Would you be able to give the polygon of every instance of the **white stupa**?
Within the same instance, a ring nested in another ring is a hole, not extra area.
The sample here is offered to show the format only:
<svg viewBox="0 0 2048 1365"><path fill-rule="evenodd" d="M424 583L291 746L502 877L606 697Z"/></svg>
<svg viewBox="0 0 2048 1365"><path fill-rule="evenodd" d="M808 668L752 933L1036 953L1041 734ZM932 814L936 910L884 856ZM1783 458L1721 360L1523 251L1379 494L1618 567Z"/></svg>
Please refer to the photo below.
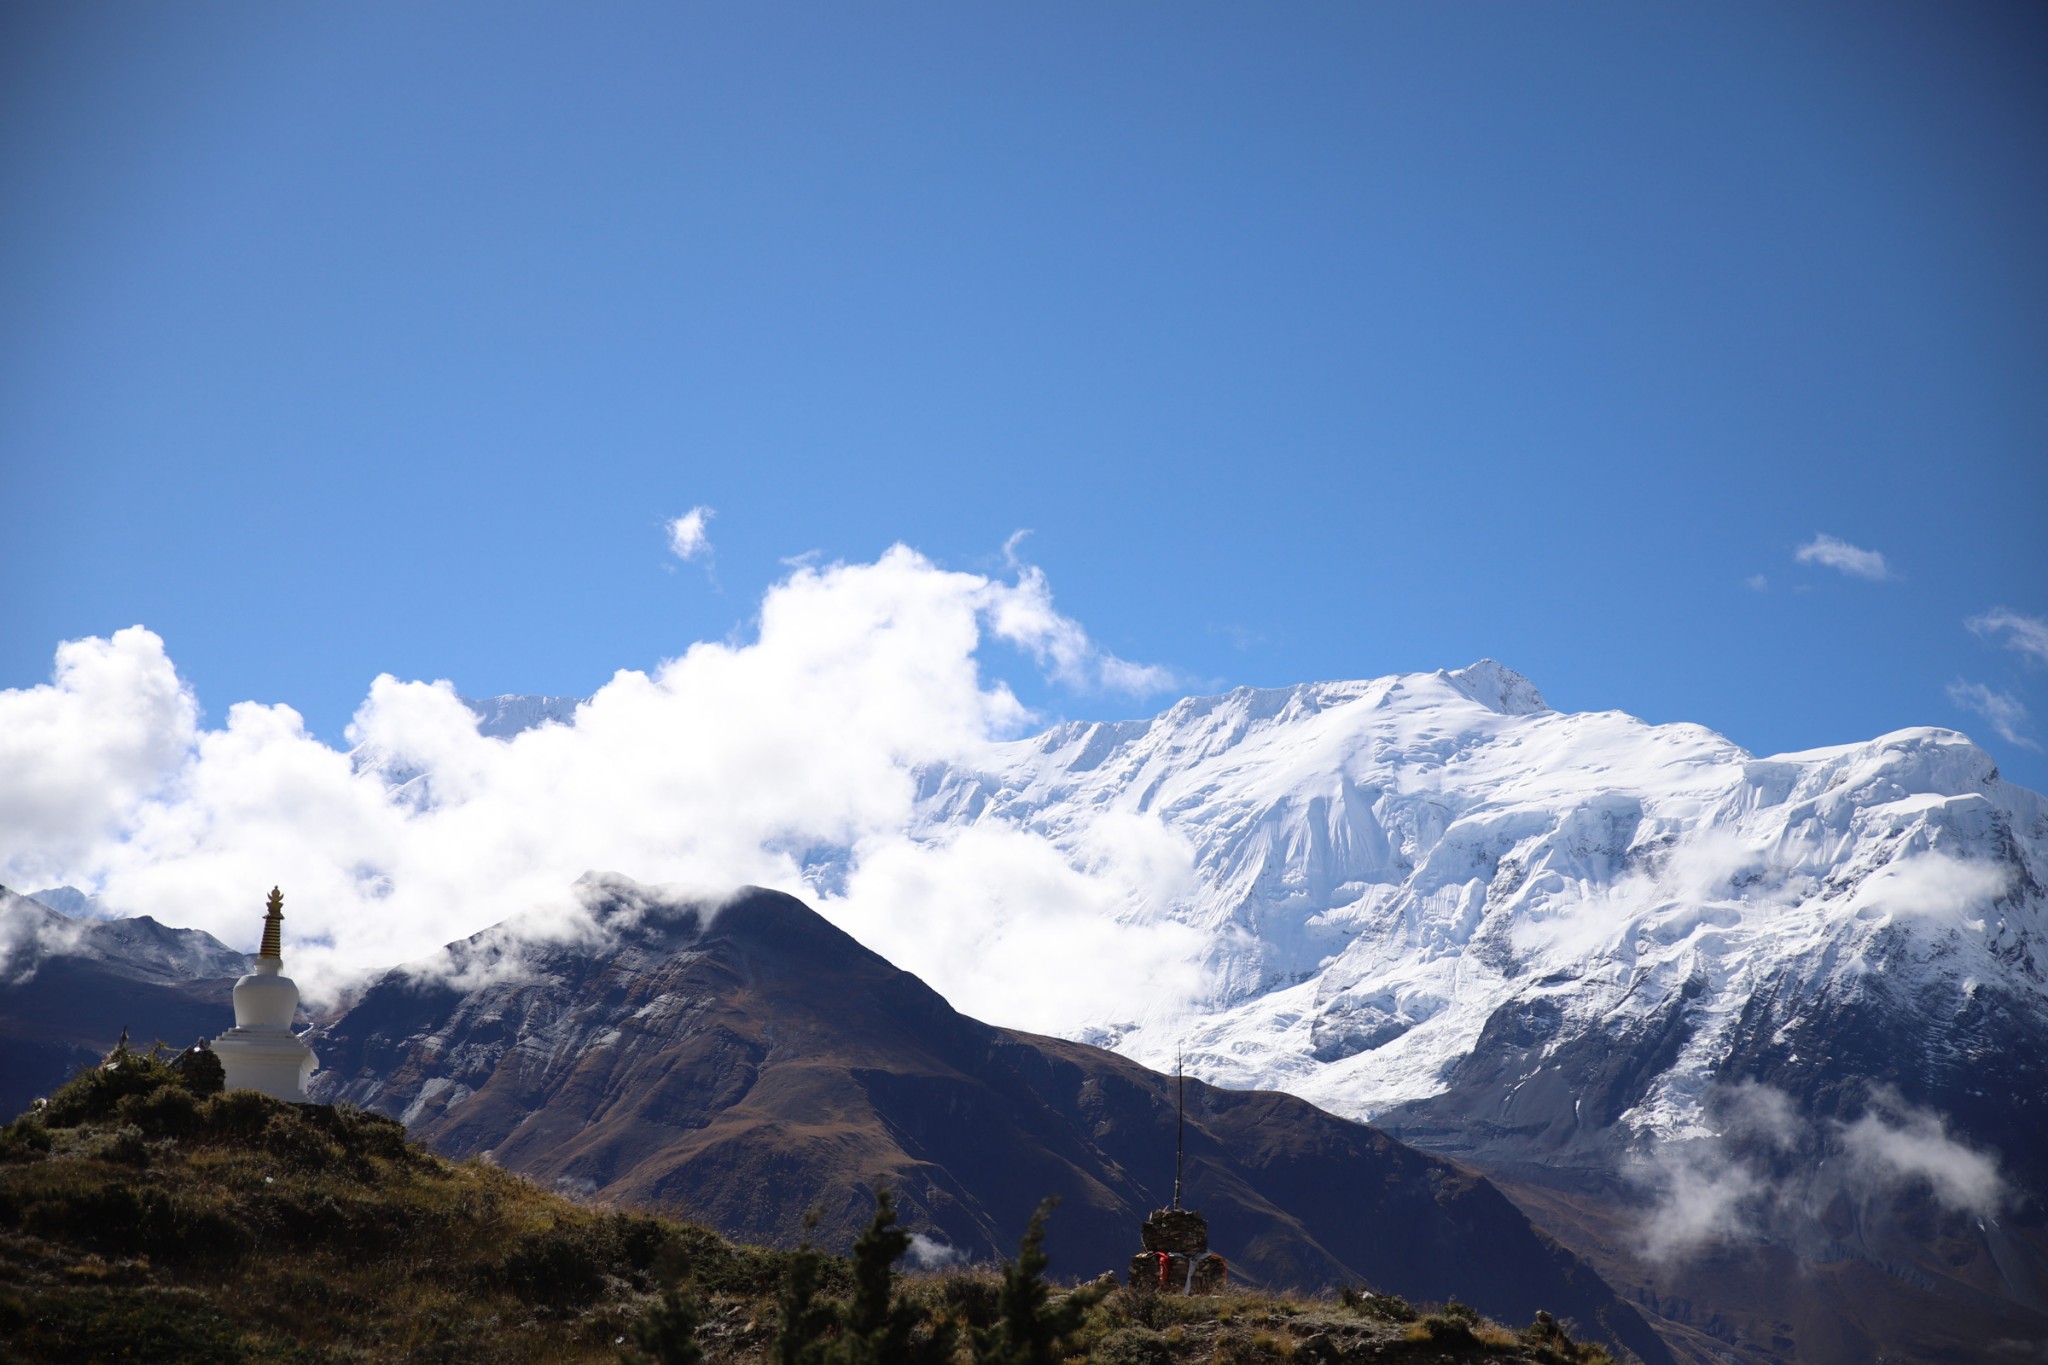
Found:
<svg viewBox="0 0 2048 1365"><path fill-rule="evenodd" d="M226 1089L249 1089L292 1102L307 1103L306 1084L318 1065L313 1050L290 1030L299 999L296 983L281 974L282 891L274 887L268 900L263 937L253 972L240 978L233 990L236 1026L214 1040L213 1049L224 1068Z"/></svg>

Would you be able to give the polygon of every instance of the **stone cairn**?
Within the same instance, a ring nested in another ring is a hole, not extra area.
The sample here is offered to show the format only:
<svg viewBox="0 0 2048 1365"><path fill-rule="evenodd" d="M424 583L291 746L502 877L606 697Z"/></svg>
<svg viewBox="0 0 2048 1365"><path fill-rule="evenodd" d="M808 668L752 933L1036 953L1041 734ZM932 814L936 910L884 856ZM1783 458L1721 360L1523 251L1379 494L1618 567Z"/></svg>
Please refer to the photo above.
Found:
<svg viewBox="0 0 2048 1365"><path fill-rule="evenodd" d="M1129 1271L1130 1288L1136 1293L1212 1294L1220 1291L1228 1278L1224 1258L1208 1251L1206 1220L1198 1213L1181 1207L1185 1118L1185 1075L1177 1049L1176 1058L1176 1142L1172 1205L1155 1211L1141 1227L1142 1251L1132 1258Z"/></svg>
<svg viewBox="0 0 2048 1365"><path fill-rule="evenodd" d="M1156 1210L1141 1228L1142 1251L1131 1258L1129 1284L1135 1292L1204 1295L1220 1292L1227 1280L1227 1265L1222 1257L1208 1251L1206 1220L1199 1213L1178 1207Z"/></svg>

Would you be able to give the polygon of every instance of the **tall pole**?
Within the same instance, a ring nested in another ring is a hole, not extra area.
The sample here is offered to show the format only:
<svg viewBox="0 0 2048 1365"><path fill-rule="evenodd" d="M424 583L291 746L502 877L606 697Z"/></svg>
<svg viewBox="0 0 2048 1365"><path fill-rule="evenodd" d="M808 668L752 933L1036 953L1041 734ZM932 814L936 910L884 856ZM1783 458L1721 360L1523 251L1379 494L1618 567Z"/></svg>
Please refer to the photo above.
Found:
<svg viewBox="0 0 2048 1365"><path fill-rule="evenodd" d="M1185 1098L1185 1081L1180 1048L1177 1044L1176 1055L1177 1109L1175 1180L1173 1192L1173 1209L1178 1210L1181 1206Z"/></svg>

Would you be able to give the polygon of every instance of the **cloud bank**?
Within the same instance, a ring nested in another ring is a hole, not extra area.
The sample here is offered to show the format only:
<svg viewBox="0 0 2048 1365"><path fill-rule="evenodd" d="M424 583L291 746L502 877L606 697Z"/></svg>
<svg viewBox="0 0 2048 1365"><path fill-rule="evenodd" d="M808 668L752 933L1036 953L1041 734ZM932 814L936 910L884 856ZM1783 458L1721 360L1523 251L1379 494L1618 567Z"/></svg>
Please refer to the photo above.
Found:
<svg viewBox="0 0 2048 1365"><path fill-rule="evenodd" d="M289 969L313 997L335 991L353 974L420 957L517 913L572 920L580 911L574 879L593 868L719 894L747 882L800 894L869 944L971 1011L1001 1023L1065 1032L1133 980L1163 992L1194 987L1192 930L1129 924L1144 901L1192 881L1191 853L1153 817L1138 817L1069 857L1032 832L990 823L926 839L911 827L919 770L934 763L971 762L985 745L1023 733L1033 719L1005 685L984 675L981 652L1010 645L1074 685L1142 690L1165 675L1109 656L1055 608L1043 574L1025 569L1008 581L944 570L900 545L871 563L799 566L766 593L752 641L697 644L651 671L621 670L563 723L547 723L508 738L485 737L451 683L377 678L349 727L350 752L320 743L288 705L233 704L219 729L199 729L197 704L154 634L139 627L61 646L50 684L0 693L0 882L17 888L66 883L99 893L107 910L205 929L238 946L253 943L268 887L285 887Z"/></svg>
<svg viewBox="0 0 2048 1365"><path fill-rule="evenodd" d="M1872 581L1884 581L1896 577L1880 552L1862 548L1824 533L1820 533L1796 550L1795 557L1799 563L1815 563L1849 575Z"/></svg>

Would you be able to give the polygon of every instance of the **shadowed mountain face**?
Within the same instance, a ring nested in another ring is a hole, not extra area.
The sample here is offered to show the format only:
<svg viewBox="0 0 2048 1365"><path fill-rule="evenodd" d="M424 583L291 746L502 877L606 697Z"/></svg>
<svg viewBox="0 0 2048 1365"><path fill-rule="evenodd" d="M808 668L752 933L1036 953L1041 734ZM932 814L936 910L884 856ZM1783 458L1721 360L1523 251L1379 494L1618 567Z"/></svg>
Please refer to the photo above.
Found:
<svg viewBox="0 0 2048 1365"><path fill-rule="evenodd" d="M511 925L453 946L434 970L394 970L321 1032L320 1099L353 1101L403 1118L414 1132L452 1156L478 1155L571 1189L677 1211L742 1238L786 1246L801 1238L805 1212L820 1210L819 1240L844 1246L872 1209L870 1190L884 1181L896 1190L911 1228L974 1260L1009 1254L1038 1199L1060 1195L1051 1244L1060 1273L1083 1276L1128 1263L1144 1215L1172 1197L1175 1114L1173 1080L1098 1049L979 1024L788 896L750 889L719 908L672 902L625 881L585 879L599 938L523 941ZM1213 1243L1242 1279L1304 1288L1355 1280L1416 1298L1458 1297L1511 1322L1546 1308L1657 1362L1671 1357L1638 1316L1581 1263L1542 1236L1485 1180L1288 1096L1188 1083L1185 1203L1207 1214Z"/></svg>
<svg viewBox="0 0 2048 1365"><path fill-rule="evenodd" d="M247 967L248 958L201 931L169 928L148 917L114 920L77 920L0 887L0 1055L0 1113L10 1118L61 1085L81 1065L101 1059L126 1027L133 1045L142 1049L159 1039L179 1048L233 1025L232 986Z"/></svg>
<svg viewBox="0 0 2048 1365"><path fill-rule="evenodd" d="M1872 954L1872 970L1844 985L1773 980L1749 999L1705 1090L1709 1135L1632 1154L1621 1115L1694 1030L1686 993L1661 1017L1617 1020L1608 1032L1560 1036L1556 1012L1525 1004L1498 1009L1440 1094L1379 1116L1390 1133L1481 1167L1545 1228L1592 1261L1611 1285L1644 1308L1681 1354L1738 1365L1796 1361L1817 1365L2048 1357L2048 1149L2039 1128L2048 1098L2048 1026L2032 1003L1994 985L1942 995L1903 955ZM1709 1210L1729 1233L1659 1250L1659 1236Z"/></svg>

